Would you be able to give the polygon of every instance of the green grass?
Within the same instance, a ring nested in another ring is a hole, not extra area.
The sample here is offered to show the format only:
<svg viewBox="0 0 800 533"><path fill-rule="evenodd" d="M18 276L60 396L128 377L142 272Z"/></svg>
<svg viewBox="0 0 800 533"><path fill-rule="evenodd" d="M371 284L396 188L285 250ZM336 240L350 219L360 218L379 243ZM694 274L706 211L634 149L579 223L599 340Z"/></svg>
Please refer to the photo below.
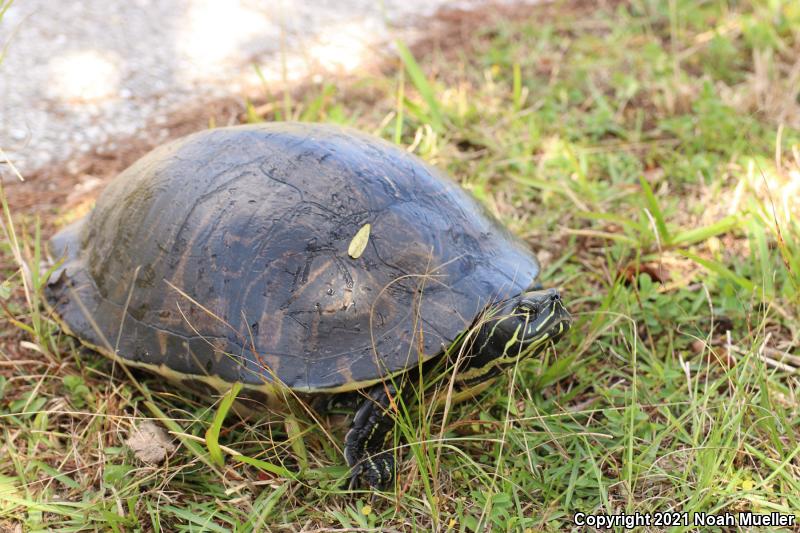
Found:
<svg viewBox="0 0 800 533"><path fill-rule="evenodd" d="M142 375L140 388L101 357L81 353L74 341L61 335L38 305L43 279L36 266L43 241L29 215L4 209L3 273L0 300L6 315L0 369L0 527L22 524L25 530L236 531L308 527L475 531L557 531L571 527L573 512L732 511L800 511L800 453L798 357L800 346L800 106L795 58L800 57L800 4L792 0L747 2L638 0L585 9L566 2L487 22L457 48L401 50L394 74L360 80L353 91L328 83L274 103L275 114L262 117L249 105L249 120L289 118L347 123L398 142L452 174L541 256L546 286L559 286L576 321L568 337L539 361L527 361L476 400L451 407L447 414L403 405L398 419L400 480L396 493L347 495L342 492L341 432L331 436L306 413L297 413L288 432L281 422L217 417L228 405L209 405ZM178 436L178 451L160 468L141 465L123 443L133 424L152 417Z"/></svg>

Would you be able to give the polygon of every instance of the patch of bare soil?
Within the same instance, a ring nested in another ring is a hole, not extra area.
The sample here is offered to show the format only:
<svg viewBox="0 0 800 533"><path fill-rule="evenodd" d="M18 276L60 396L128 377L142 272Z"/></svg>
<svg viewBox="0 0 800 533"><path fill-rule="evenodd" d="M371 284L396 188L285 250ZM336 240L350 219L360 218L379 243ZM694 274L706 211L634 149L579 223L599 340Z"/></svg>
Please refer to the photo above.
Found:
<svg viewBox="0 0 800 533"><path fill-rule="evenodd" d="M12 212L38 215L41 219L45 236L54 228L54 221L65 212L76 208L84 201L93 199L108 181L149 151L166 141L206 128L213 119L218 125L231 125L239 122L238 117L244 110L244 103L235 98L209 102L202 102L191 108L182 110L169 116L166 123L148 125L147 129L151 136L139 135L129 138L115 139L106 144L95 147L87 153L65 163L42 168L25 177L25 182L15 182L6 186L6 192Z"/></svg>
<svg viewBox="0 0 800 533"><path fill-rule="evenodd" d="M265 118L269 119L271 104L282 101L282 95L243 95L235 97L199 102L169 115L166 121L152 122L144 129L149 135L138 134L131 137L113 139L70 161L40 169L26 176L24 182L14 182L4 186L14 215L36 215L40 220L44 237L49 236L64 223L63 216L71 212L70 218L83 214L109 180L151 150L167 141L207 128L211 125L226 126L247 122L246 101L250 101L256 110L265 110ZM596 3L579 0L568 2L544 2L538 5L489 5L476 9L441 9L435 16L420 23L419 40L410 48L416 57L424 57L434 53L453 58L470 53L477 32L502 19L513 20L537 14L552 20L568 12L573 19L580 11L596 7ZM377 59L363 69L359 76L343 76L325 79L326 83L335 84L349 111L354 108L369 111L379 107L391 108L392 102L376 88L366 88L362 82L368 76L391 76L402 68L397 58ZM290 89L293 101L302 101L303 95L318 89L319 84L308 82Z"/></svg>

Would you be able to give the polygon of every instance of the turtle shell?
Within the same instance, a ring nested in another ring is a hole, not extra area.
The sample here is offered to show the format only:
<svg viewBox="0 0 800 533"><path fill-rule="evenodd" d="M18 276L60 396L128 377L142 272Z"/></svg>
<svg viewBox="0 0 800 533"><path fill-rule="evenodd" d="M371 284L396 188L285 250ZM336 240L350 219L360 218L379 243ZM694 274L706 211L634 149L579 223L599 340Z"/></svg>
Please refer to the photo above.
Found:
<svg viewBox="0 0 800 533"><path fill-rule="evenodd" d="M374 383L441 353L491 302L517 294L534 283L540 269L534 256L452 180L396 146L352 130L329 125L277 123L207 130L169 143L146 155L111 182L87 217L58 234L51 243L55 255L66 257L47 285L46 298L67 331L105 354L170 375L207 377L254 386L279 382L297 391L344 391ZM347 252L356 234L370 223L370 233L363 253L355 258Z"/></svg>

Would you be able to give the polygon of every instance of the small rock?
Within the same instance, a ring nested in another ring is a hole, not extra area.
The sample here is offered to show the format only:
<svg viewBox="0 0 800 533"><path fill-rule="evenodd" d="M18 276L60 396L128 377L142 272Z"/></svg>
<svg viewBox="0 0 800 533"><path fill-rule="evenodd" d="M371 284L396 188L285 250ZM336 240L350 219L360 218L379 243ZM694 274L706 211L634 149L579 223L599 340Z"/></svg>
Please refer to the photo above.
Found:
<svg viewBox="0 0 800 533"><path fill-rule="evenodd" d="M552 262L553 258L553 253L545 249L541 249L536 252L536 256L539 261L543 264L548 264Z"/></svg>
<svg viewBox="0 0 800 533"><path fill-rule="evenodd" d="M145 420L137 427L133 429L129 438L125 441L125 445L133 451L136 458L145 463L154 465L159 464L164 461L167 455L175 451L175 447L162 427L149 420Z"/></svg>
<svg viewBox="0 0 800 533"><path fill-rule="evenodd" d="M70 160L66 163L66 170L68 174L72 175L76 175L80 170L80 166L78 161L74 159Z"/></svg>

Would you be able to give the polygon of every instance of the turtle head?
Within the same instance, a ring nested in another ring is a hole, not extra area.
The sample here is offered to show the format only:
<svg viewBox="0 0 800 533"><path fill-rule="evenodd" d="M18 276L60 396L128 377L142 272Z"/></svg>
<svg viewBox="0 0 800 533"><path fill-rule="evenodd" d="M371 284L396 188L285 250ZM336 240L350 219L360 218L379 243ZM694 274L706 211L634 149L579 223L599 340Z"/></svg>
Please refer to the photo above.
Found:
<svg viewBox="0 0 800 533"><path fill-rule="evenodd" d="M488 379L498 374L503 370L516 364L520 359L538 354L551 342L555 342L567 332L571 323L571 318L562 302L558 291L554 289L529 290L517 296L501 302L486 313L479 322L479 330L470 347L470 352L466 360L466 366L456 375L456 380L465 385L471 385Z"/></svg>

